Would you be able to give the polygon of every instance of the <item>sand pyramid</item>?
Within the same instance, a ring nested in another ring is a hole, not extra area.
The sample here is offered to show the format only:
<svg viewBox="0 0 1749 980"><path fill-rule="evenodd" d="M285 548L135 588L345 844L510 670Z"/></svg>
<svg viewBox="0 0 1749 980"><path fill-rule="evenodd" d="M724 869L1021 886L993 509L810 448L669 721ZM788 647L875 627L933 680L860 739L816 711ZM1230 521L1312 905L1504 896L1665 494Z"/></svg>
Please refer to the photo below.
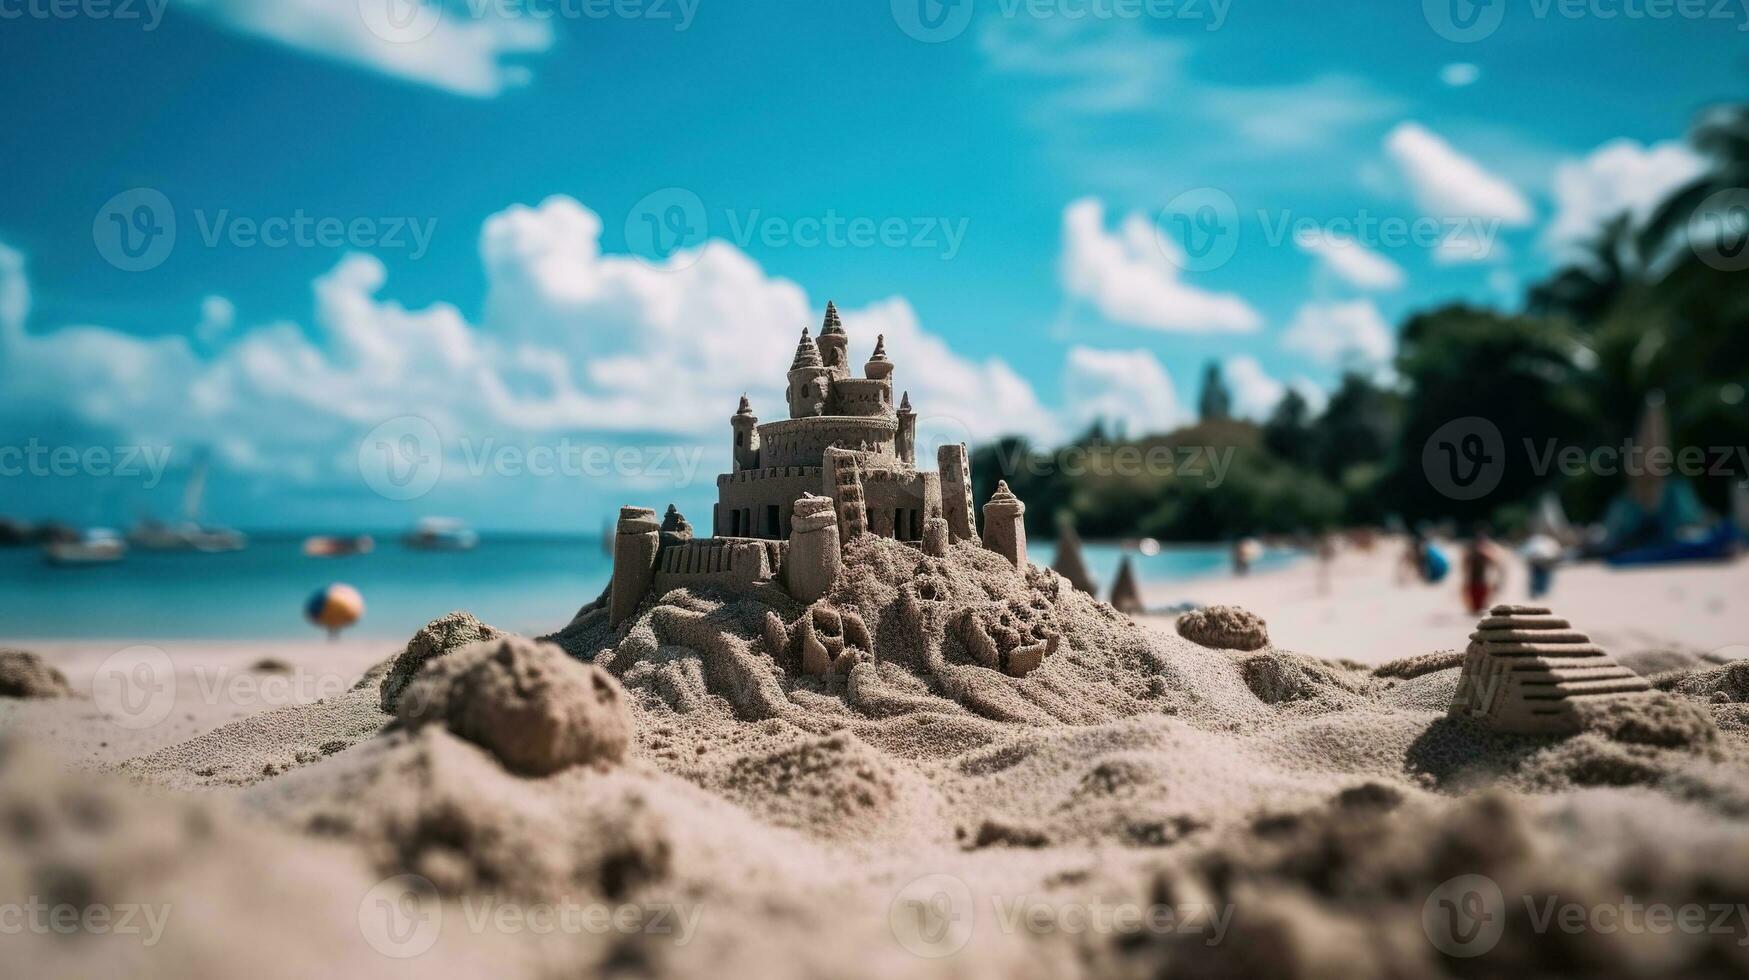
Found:
<svg viewBox="0 0 1749 980"><path fill-rule="evenodd" d="M1065 517L1058 520L1057 551L1052 568L1066 579L1079 591L1097 596L1098 586L1086 564L1082 551L1082 545L1072 522Z"/></svg>
<svg viewBox="0 0 1749 980"><path fill-rule="evenodd" d="M1130 556L1126 554L1122 558L1110 599L1111 605L1119 611L1131 616L1143 614L1146 610Z"/></svg>
<svg viewBox="0 0 1749 980"><path fill-rule="evenodd" d="M1474 717L1501 731L1530 734L1570 733L1583 727L1582 705L1606 698L1637 695L1650 690L1645 680L1622 666L1567 621L1553 616L1546 607L1502 605L1495 606L1472 634L1449 715Z"/></svg>

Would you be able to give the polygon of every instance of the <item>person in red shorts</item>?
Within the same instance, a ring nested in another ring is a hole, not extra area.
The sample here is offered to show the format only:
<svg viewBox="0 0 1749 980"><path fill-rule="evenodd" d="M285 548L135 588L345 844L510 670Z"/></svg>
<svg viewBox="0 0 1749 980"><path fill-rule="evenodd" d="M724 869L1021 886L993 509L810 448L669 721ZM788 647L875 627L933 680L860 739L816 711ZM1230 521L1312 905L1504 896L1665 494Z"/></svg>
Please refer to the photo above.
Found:
<svg viewBox="0 0 1749 980"><path fill-rule="evenodd" d="M1503 586L1506 575L1506 566L1486 527L1478 527L1465 550L1462 559L1462 589L1467 609L1473 615L1479 615L1489 607L1491 597Z"/></svg>

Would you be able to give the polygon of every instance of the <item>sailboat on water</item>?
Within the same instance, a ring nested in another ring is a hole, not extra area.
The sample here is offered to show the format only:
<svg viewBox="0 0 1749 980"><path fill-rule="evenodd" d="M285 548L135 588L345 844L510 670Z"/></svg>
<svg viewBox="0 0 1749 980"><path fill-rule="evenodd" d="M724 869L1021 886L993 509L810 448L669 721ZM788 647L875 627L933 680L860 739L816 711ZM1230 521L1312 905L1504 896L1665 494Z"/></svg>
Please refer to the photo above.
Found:
<svg viewBox="0 0 1749 980"><path fill-rule="evenodd" d="M132 546L149 551L194 551L204 553L236 552L247 546L247 538L242 533L228 528L206 526L199 522L208 471L208 460L204 455L196 459L183 495L181 521L172 523L150 518L142 518L128 531L127 540Z"/></svg>

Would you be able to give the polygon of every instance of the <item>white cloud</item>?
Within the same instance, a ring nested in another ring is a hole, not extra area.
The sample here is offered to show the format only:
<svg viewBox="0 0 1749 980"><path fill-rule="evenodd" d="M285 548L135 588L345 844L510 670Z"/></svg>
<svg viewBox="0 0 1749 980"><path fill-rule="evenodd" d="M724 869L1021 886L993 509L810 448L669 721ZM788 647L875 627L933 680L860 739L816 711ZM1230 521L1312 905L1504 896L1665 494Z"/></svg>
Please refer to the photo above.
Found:
<svg viewBox="0 0 1749 980"><path fill-rule="evenodd" d="M231 31L276 42L297 50L461 94L485 98L528 82L528 70L509 59L546 50L552 45L553 31L546 21L494 11L479 19L472 16L467 5L448 5L435 0L175 0L180 5Z"/></svg>
<svg viewBox="0 0 1749 980"><path fill-rule="evenodd" d="M1654 207L1672 192L1705 172L1707 162L1682 142L1668 141L1648 146L1628 139L1617 139L1599 147L1582 159L1565 161L1556 167L1553 184L1555 211L1543 236L1546 246L1558 255L1566 254L1595 233L1609 219L1625 213L1637 225L1643 223Z"/></svg>
<svg viewBox="0 0 1749 980"><path fill-rule="evenodd" d="M818 326L819 309L794 282L766 275L749 257L723 242L710 242L689 266L653 267L634 257L600 252L600 218L573 200L554 196L536 208L513 207L487 220L480 241L489 289L486 315L475 325L446 302L414 310L382 297L388 270L373 256L350 254L314 282L315 307L309 329L282 322L234 332L215 350L203 354L182 336L146 339L95 326L26 333L29 294L21 255L0 245L0 388L8 392L5 425L35 431L47 419L62 420L147 445L212 445L222 462L236 469L309 481L346 479L358 438L381 422L412 413L428 418L449 440L493 438L505 446L580 432L631 440L650 433L682 445L725 446L728 419L744 389L765 421L785 418L784 379L801 328ZM1029 384L999 359L970 360L922 327L908 302L897 297L843 312L857 365L884 331L899 387L909 390L920 420L935 419L963 438L987 439L1011 430L1049 438L1052 424Z"/></svg>
<svg viewBox="0 0 1749 980"><path fill-rule="evenodd" d="M1328 399L1327 394L1322 388L1305 378L1298 378L1290 383L1285 383L1270 375L1256 359L1248 355L1240 355L1227 359L1223 364L1223 376L1233 397L1234 415L1259 421L1267 419L1291 387L1307 401L1309 410L1314 415L1321 412Z"/></svg>
<svg viewBox="0 0 1749 980"><path fill-rule="evenodd" d="M1298 310L1282 338L1283 347L1306 355L1319 364L1330 367L1348 364L1359 366L1378 366L1388 361L1394 349L1393 333L1375 305L1368 299L1341 302L1304 304Z"/></svg>
<svg viewBox="0 0 1749 980"><path fill-rule="evenodd" d="M1394 290L1402 287L1406 277L1400 266L1352 238L1328 232L1307 231L1295 235L1295 243L1303 251L1317 258L1326 269L1351 285L1365 290Z"/></svg>
<svg viewBox="0 0 1749 980"><path fill-rule="evenodd" d="M1178 397L1170 377L1153 354L1145 350L1104 350L1078 346L1069 350L1062 377L1067 413L1079 431L1099 420L1120 424L1130 437L1169 431L1187 423L1190 417Z"/></svg>
<svg viewBox="0 0 1749 980"><path fill-rule="evenodd" d="M1471 158L1460 153L1444 139L1416 122L1404 122L1395 127L1385 138L1385 150L1405 178L1419 208L1428 215L1442 219L1483 223L1493 222L1510 227L1526 226L1533 216L1530 203L1518 189Z"/></svg>
<svg viewBox="0 0 1749 980"><path fill-rule="evenodd" d="M194 330L196 339L207 345L216 344L230 332L235 324L236 313L234 305L225 296L209 295L203 299L201 307L201 317Z"/></svg>
<svg viewBox="0 0 1749 980"><path fill-rule="evenodd" d="M1071 296L1089 301L1106 318L1117 323L1161 331L1199 333L1255 331L1263 318L1238 295L1203 290L1181 281L1181 267L1168 251L1177 244L1157 233L1152 223L1139 214L1131 213L1122 220L1115 234L1106 230L1104 204L1097 199L1087 198L1070 203L1063 215L1063 244L1059 270L1063 288Z"/></svg>
<svg viewBox="0 0 1749 980"><path fill-rule="evenodd" d="M1447 64L1441 68L1440 77L1442 83L1449 87L1457 88L1470 86L1480 79L1481 69L1473 63L1457 62Z"/></svg>

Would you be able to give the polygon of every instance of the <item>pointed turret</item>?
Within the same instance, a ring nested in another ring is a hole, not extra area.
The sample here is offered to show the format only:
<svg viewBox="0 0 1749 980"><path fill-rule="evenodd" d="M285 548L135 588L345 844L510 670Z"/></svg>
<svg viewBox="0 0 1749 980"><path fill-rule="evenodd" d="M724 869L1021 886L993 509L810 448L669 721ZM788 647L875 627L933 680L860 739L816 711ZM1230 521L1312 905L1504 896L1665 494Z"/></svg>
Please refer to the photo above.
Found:
<svg viewBox="0 0 1749 980"><path fill-rule="evenodd" d="M884 343L884 335L878 335L874 351L865 366L865 376L870 379L879 380L886 380L890 378L894 368L893 364L888 357Z"/></svg>
<svg viewBox="0 0 1749 980"><path fill-rule="evenodd" d="M899 459L907 465L915 466L915 449L916 415L912 410L907 391L902 396L901 404L897 413L897 428L895 446L895 452Z"/></svg>
<svg viewBox="0 0 1749 980"><path fill-rule="evenodd" d="M788 377L788 399L791 419L817 416L825 414L833 371L823 363L820 350L806 328L804 327Z"/></svg>
<svg viewBox="0 0 1749 980"><path fill-rule="evenodd" d="M848 356L848 338L835 305L829 301L827 306L819 340L820 355L825 366L832 369L835 377L844 378L849 377Z"/></svg>
<svg viewBox="0 0 1749 980"><path fill-rule="evenodd" d="M819 349L812 337L808 329L804 327L791 367L792 371L804 368L823 366Z"/></svg>
<svg viewBox="0 0 1749 980"><path fill-rule="evenodd" d="M736 415L752 415L753 413L751 408L749 396L745 393L740 398Z"/></svg>
<svg viewBox="0 0 1749 980"><path fill-rule="evenodd" d="M758 419L752 411L749 397L744 393L740 399L737 411L731 418L733 439L732 472L759 469L760 443L758 428ZM719 525L717 533L722 534L724 529Z"/></svg>

